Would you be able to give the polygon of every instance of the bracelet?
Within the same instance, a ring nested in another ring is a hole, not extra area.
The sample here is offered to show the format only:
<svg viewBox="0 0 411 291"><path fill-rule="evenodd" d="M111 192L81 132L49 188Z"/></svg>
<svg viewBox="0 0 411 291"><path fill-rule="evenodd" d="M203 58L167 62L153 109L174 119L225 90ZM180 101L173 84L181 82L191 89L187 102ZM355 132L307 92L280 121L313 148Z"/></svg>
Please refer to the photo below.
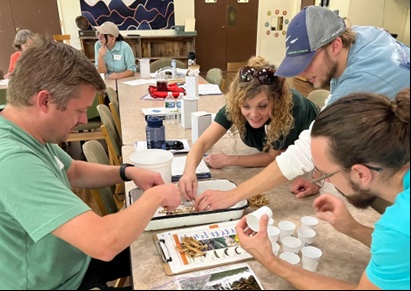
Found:
<svg viewBox="0 0 411 291"><path fill-rule="evenodd" d="M121 179L125 182L131 181L125 174L125 169L128 167L134 167L134 165L129 163L123 163L122 165L121 163L120 170L120 175Z"/></svg>

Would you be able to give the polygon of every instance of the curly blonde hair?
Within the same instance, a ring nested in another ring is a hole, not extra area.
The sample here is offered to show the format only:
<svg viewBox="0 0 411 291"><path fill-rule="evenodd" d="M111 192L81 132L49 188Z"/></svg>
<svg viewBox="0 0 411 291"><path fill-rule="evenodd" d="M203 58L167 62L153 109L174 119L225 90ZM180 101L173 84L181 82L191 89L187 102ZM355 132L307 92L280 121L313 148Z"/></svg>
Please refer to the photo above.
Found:
<svg viewBox="0 0 411 291"><path fill-rule="evenodd" d="M293 107L292 95L284 77L276 77L276 83L269 85L262 85L259 80L255 78L248 82L241 82L238 73L230 85L230 89L226 96L226 114L228 119L233 123L231 129L234 134L238 133L244 139L246 132L246 119L241 111L242 105L253 98L261 92L265 92L269 99L274 102L270 115L271 120L267 130L266 142L263 151L267 152L271 149L271 144L278 140L281 136L285 137L294 125L294 119L291 112ZM275 69L274 65L270 65L263 57L256 56L249 59L247 65L253 67L257 70L268 67Z"/></svg>

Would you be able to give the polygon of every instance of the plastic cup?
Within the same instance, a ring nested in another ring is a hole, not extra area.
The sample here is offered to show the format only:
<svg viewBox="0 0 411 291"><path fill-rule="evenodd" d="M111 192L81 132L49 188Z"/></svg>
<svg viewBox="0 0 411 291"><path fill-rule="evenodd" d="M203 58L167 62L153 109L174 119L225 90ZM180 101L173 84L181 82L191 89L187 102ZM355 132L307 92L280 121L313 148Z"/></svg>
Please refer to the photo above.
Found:
<svg viewBox="0 0 411 291"><path fill-rule="evenodd" d="M269 219L268 225L272 225L274 223L273 214L272 210L268 207L267 206L263 206L253 212L249 213L246 217L246 221L249 228L253 230L254 232L258 232L259 230L259 225L261 217L265 214L268 215Z"/></svg>
<svg viewBox="0 0 411 291"><path fill-rule="evenodd" d="M130 156L131 161L133 162L136 167L142 168L154 171L160 173L162 178L165 183L171 183L171 175L173 154L168 151L160 149L149 149L135 152Z"/></svg>
<svg viewBox="0 0 411 291"><path fill-rule="evenodd" d="M277 227L272 225L269 225L267 231L268 236L272 242L277 242L279 237L280 231L281 230Z"/></svg>
<svg viewBox="0 0 411 291"><path fill-rule="evenodd" d="M296 224L290 221L285 220L278 222L278 227L280 230L280 240L281 242L283 238L288 236L292 236L296 228Z"/></svg>
<svg viewBox="0 0 411 291"><path fill-rule="evenodd" d="M297 230L297 234L298 240L299 238L302 243L302 247L309 246L313 244L316 235L316 231L310 228L306 227L301 227Z"/></svg>
<svg viewBox="0 0 411 291"><path fill-rule="evenodd" d="M272 245L272 251L274 255L278 256L279 250L280 250L280 246L277 242L273 241L271 241Z"/></svg>
<svg viewBox="0 0 411 291"><path fill-rule="evenodd" d="M297 255L291 252L284 252L280 254L279 257L285 261L293 265L297 265L300 261L300 257Z"/></svg>
<svg viewBox="0 0 411 291"><path fill-rule="evenodd" d="M300 218L301 226L310 228L315 229L318 224L319 224L319 220L317 218L310 216L304 216Z"/></svg>
<svg viewBox="0 0 411 291"><path fill-rule="evenodd" d="M301 249L301 245L302 245L301 241L297 238L289 236L290 237L285 237L281 240L283 247L283 252L289 252L294 253L298 255L299 250Z"/></svg>
<svg viewBox="0 0 411 291"><path fill-rule="evenodd" d="M307 270L314 272L316 271L321 257L322 256L322 252L319 248L311 246L306 246L308 247L304 247L301 249L302 255L302 267Z"/></svg>

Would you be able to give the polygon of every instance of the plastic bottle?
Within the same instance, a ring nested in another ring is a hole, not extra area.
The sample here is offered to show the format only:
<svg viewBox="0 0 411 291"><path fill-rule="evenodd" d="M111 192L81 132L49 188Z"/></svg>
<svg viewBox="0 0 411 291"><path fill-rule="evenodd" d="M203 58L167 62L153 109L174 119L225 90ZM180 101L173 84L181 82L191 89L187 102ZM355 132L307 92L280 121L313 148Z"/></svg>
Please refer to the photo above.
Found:
<svg viewBox="0 0 411 291"><path fill-rule="evenodd" d="M162 119L156 117L148 116L146 120L147 121L146 130L146 134L147 148L150 149L166 149L165 136L165 126L164 128Z"/></svg>
<svg viewBox="0 0 411 291"><path fill-rule="evenodd" d="M175 116L175 110L176 104L175 99L172 94L172 92L168 92L167 96L165 99L165 108L166 120L166 124L174 124Z"/></svg>
<svg viewBox="0 0 411 291"><path fill-rule="evenodd" d="M176 60L174 59L171 60L172 74L172 79L176 79L177 75L176 62Z"/></svg>
<svg viewBox="0 0 411 291"><path fill-rule="evenodd" d="M180 93L176 101L176 109L177 123L180 124L181 124L181 113L182 101L184 94L182 93Z"/></svg>

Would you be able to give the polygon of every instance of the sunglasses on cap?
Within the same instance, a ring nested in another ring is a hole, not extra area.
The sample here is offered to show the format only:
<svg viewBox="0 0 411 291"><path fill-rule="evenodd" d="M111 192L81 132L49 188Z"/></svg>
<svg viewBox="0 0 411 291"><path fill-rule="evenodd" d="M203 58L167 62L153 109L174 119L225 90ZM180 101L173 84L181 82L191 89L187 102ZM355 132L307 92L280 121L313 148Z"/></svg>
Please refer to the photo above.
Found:
<svg viewBox="0 0 411 291"><path fill-rule="evenodd" d="M254 77L257 78L262 85L270 85L274 84L277 80L278 77L274 75L276 71L272 68L268 67L257 70L256 68L249 66L245 66L239 69L239 75L241 82L250 82Z"/></svg>

